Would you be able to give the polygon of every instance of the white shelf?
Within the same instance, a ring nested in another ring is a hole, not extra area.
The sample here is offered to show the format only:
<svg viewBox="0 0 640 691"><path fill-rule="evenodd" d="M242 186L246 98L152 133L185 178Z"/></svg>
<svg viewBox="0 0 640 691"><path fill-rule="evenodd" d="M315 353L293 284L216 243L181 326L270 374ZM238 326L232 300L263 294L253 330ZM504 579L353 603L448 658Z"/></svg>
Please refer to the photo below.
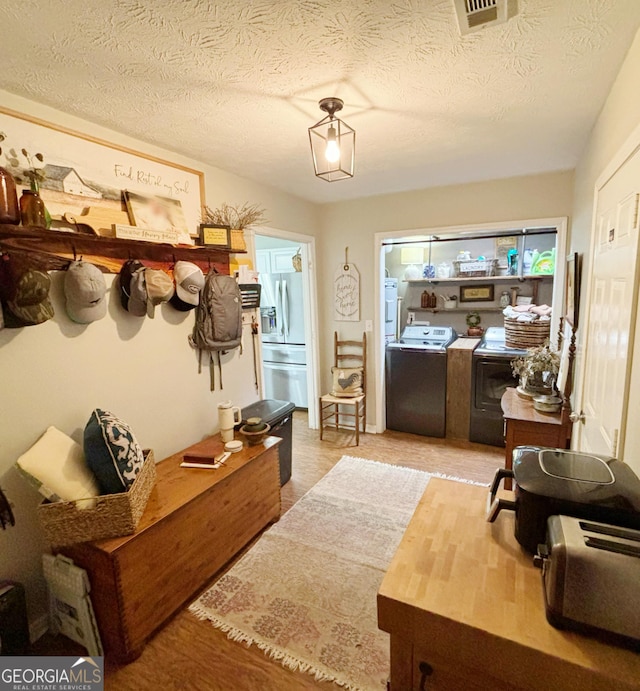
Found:
<svg viewBox="0 0 640 691"><path fill-rule="evenodd" d="M411 280L403 280L403 282L410 284L427 284L473 282L495 283L498 282L511 282L524 280L525 281L530 280L553 279L553 274L546 274L542 275L508 276L461 277L463 276L449 278L438 278L426 279L426 278Z"/></svg>

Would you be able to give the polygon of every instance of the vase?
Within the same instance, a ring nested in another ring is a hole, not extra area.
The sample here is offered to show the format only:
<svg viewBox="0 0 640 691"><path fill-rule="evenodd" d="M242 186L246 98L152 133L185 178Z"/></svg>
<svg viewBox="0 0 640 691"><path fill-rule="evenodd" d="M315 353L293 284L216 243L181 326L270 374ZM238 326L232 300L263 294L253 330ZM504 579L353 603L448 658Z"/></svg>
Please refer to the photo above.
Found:
<svg viewBox="0 0 640 691"><path fill-rule="evenodd" d="M16 190L15 182L12 175L4 168L0 166L0 223L18 225L20 222L20 214Z"/></svg>
<svg viewBox="0 0 640 691"><path fill-rule="evenodd" d="M535 372L522 379L521 384L522 389L527 392L538 395L551 395L553 392L553 386L546 381L543 372Z"/></svg>
<svg viewBox="0 0 640 691"><path fill-rule="evenodd" d="M47 228L47 217L45 205L38 193L32 190L24 189L20 201L20 216L22 221L22 225L27 226L34 226L43 228Z"/></svg>

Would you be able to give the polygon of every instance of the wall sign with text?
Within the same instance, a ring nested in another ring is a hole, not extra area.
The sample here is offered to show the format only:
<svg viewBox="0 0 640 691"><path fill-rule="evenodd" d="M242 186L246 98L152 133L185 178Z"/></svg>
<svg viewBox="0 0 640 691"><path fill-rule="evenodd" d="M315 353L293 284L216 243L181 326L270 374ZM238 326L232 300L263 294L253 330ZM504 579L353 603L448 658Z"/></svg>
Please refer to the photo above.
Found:
<svg viewBox="0 0 640 691"><path fill-rule="evenodd" d="M34 166L42 171L44 178L40 184L42 198L51 216L69 213L79 217L87 207L123 211L122 192L126 189L145 195L172 200L180 203L189 235L197 237L204 197L204 176L202 172L150 156L19 113L0 108L0 130L5 136L0 157L0 165L16 176L21 177L24 170ZM42 155L42 161L34 158L37 153ZM24 148L31 160L22 153Z"/></svg>
<svg viewBox="0 0 640 691"><path fill-rule="evenodd" d="M334 318L338 321L360 321L360 279L359 272L353 263L345 263L340 265L335 274L334 281Z"/></svg>

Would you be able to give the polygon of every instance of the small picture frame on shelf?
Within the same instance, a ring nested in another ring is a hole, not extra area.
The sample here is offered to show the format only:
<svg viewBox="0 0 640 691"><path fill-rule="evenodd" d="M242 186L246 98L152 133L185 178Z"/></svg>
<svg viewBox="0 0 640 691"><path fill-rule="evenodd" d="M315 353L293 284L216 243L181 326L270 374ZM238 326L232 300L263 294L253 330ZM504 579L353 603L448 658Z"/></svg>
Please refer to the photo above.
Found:
<svg viewBox="0 0 640 691"><path fill-rule="evenodd" d="M223 249L231 249L231 233L230 226L214 224L208 224L200 224L200 244L206 247L209 247Z"/></svg>
<svg viewBox="0 0 640 691"><path fill-rule="evenodd" d="M461 286L460 291L460 302L490 302L494 301L494 284L480 284L482 285L465 286Z"/></svg>

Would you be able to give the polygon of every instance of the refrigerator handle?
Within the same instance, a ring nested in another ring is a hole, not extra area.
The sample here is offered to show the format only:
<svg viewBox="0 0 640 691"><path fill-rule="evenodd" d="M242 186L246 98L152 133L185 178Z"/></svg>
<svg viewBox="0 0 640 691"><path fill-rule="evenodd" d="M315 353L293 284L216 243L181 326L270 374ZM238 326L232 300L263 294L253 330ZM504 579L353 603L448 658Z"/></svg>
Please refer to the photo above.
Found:
<svg viewBox="0 0 640 691"><path fill-rule="evenodd" d="M282 308L283 316L284 336L287 337L289 336L289 300L287 282L284 278L282 281Z"/></svg>
<svg viewBox="0 0 640 691"><path fill-rule="evenodd" d="M276 325L276 333L281 334L283 333L282 301L281 298L281 283L279 279L275 281L275 291Z"/></svg>

